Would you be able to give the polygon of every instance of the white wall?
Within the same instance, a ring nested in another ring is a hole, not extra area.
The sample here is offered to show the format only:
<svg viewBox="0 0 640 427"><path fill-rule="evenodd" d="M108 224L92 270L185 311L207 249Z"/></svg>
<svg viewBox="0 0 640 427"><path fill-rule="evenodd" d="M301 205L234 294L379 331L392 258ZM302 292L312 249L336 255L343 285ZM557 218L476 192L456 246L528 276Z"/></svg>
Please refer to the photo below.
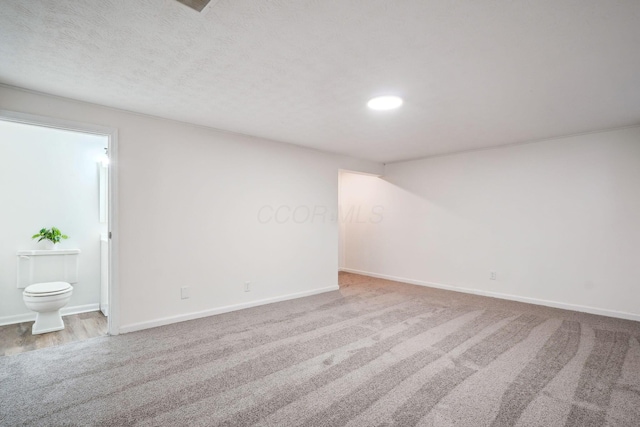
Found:
<svg viewBox="0 0 640 427"><path fill-rule="evenodd" d="M345 247L344 249L345 241L345 236L346 230L344 225L342 221L338 219L339 228L338 232L339 236L338 245L338 267L341 271L345 266L345 260L344 262L345 254ZM339 192L338 197L338 205L339 212L342 205L342 196L341 192L342 184L342 172L340 172L338 179Z"/></svg>
<svg viewBox="0 0 640 427"><path fill-rule="evenodd" d="M44 242L39 244L30 237L44 227L56 226L71 237L60 244L61 248L81 248L79 278L67 310L88 305L96 305L99 301L100 277L100 233L106 230L106 224L99 223L98 174L97 160L103 153L107 143L106 137L102 137L18 124L0 120L0 220L2 235L0 242L0 324L17 322L35 319L35 314L25 307L22 296L23 289L18 289L16 285L17 274L16 251L24 249L44 249Z"/></svg>
<svg viewBox="0 0 640 427"><path fill-rule="evenodd" d="M345 268L385 276L407 279L415 283L443 285L478 293L507 295L511 298L567 307L574 305L580 310L640 319L640 131L638 127L534 143L387 165L384 179L350 174L342 180L341 193L348 206L383 206L385 218L379 223L346 221ZM497 271L497 280L489 280L490 271Z"/></svg>
<svg viewBox="0 0 640 427"><path fill-rule="evenodd" d="M119 269L121 330L127 331L210 313L223 307L255 303L265 299L337 288L338 250L338 226L334 216L337 210L338 168L380 173L383 165L256 138L242 136L4 87L0 87L0 109L47 116L118 128L119 150L117 165L119 176ZM304 208L298 208L296 221L286 219L287 209L281 209L278 223L264 215L261 222L258 216L264 206L297 208L302 205L316 210L314 219L304 220ZM191 299L180 300L181 286L191 286ZM252 292L243 292L244 281L252 281Z"/></svg>

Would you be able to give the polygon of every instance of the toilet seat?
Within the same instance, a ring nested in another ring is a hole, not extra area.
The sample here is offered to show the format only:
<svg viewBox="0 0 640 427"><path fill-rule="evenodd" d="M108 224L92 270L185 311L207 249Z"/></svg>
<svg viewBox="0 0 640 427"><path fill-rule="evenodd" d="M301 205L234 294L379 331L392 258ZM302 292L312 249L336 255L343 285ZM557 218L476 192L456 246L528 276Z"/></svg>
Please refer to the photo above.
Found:
<svg viewBox="0 0 640 427"><path fill-rule="evenodd" d="M72 291L73 287L69 283L65 282L44 282L42 283L38 283L28 286L23 292L24 296L37 297L42 297L53 296L63 294Z"/></svg>

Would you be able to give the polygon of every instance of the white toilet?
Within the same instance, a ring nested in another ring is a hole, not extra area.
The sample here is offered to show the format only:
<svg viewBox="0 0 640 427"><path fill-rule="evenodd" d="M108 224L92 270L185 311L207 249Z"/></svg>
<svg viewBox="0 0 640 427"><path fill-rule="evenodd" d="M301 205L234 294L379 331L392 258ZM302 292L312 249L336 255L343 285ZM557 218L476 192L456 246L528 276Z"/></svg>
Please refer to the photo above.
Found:
<svg viewBox="0 0 640 427"><path fill-rule="evenodd" d="M35 322L32 328L32 334L40 334L64 329L64 325L60 311L70 300L73 290L72 283L77 283L78 277L79 259L80 249L66 249L64 250L27 250L18 252L18 288L24 288L23 297L26 307L37 313Z"/></svg>

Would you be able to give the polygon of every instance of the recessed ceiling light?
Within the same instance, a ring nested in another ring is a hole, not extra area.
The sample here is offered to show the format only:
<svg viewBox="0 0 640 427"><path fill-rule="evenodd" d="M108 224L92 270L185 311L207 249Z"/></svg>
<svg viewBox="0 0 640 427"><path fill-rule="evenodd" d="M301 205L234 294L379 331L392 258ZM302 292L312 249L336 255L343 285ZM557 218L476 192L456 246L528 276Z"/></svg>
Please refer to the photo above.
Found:
<svg viewBox="0 0 640 427"><path fill-rule="evenodd" d="M404 103L401 97L395 96L379 96L371 99L367 104L368 107L374 110L390 110L398 108Z"/></svg>

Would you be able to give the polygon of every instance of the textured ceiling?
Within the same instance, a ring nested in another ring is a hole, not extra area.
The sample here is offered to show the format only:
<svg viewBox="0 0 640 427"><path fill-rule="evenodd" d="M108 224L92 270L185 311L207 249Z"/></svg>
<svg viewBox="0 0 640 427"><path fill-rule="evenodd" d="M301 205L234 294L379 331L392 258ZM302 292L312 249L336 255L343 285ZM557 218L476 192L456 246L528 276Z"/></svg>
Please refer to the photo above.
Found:
<svg viewBox="0 0 640 427"><path fill-rule="evenodd" d="M0 0L0 83L129 110L381 161L390 161L551 137L640 123L640 1L636 0L429 0L215 0L200 14L173 0ZM367 110L366 102L373 94L401 94L406 102L399 111L382 113Z"/></svg>

